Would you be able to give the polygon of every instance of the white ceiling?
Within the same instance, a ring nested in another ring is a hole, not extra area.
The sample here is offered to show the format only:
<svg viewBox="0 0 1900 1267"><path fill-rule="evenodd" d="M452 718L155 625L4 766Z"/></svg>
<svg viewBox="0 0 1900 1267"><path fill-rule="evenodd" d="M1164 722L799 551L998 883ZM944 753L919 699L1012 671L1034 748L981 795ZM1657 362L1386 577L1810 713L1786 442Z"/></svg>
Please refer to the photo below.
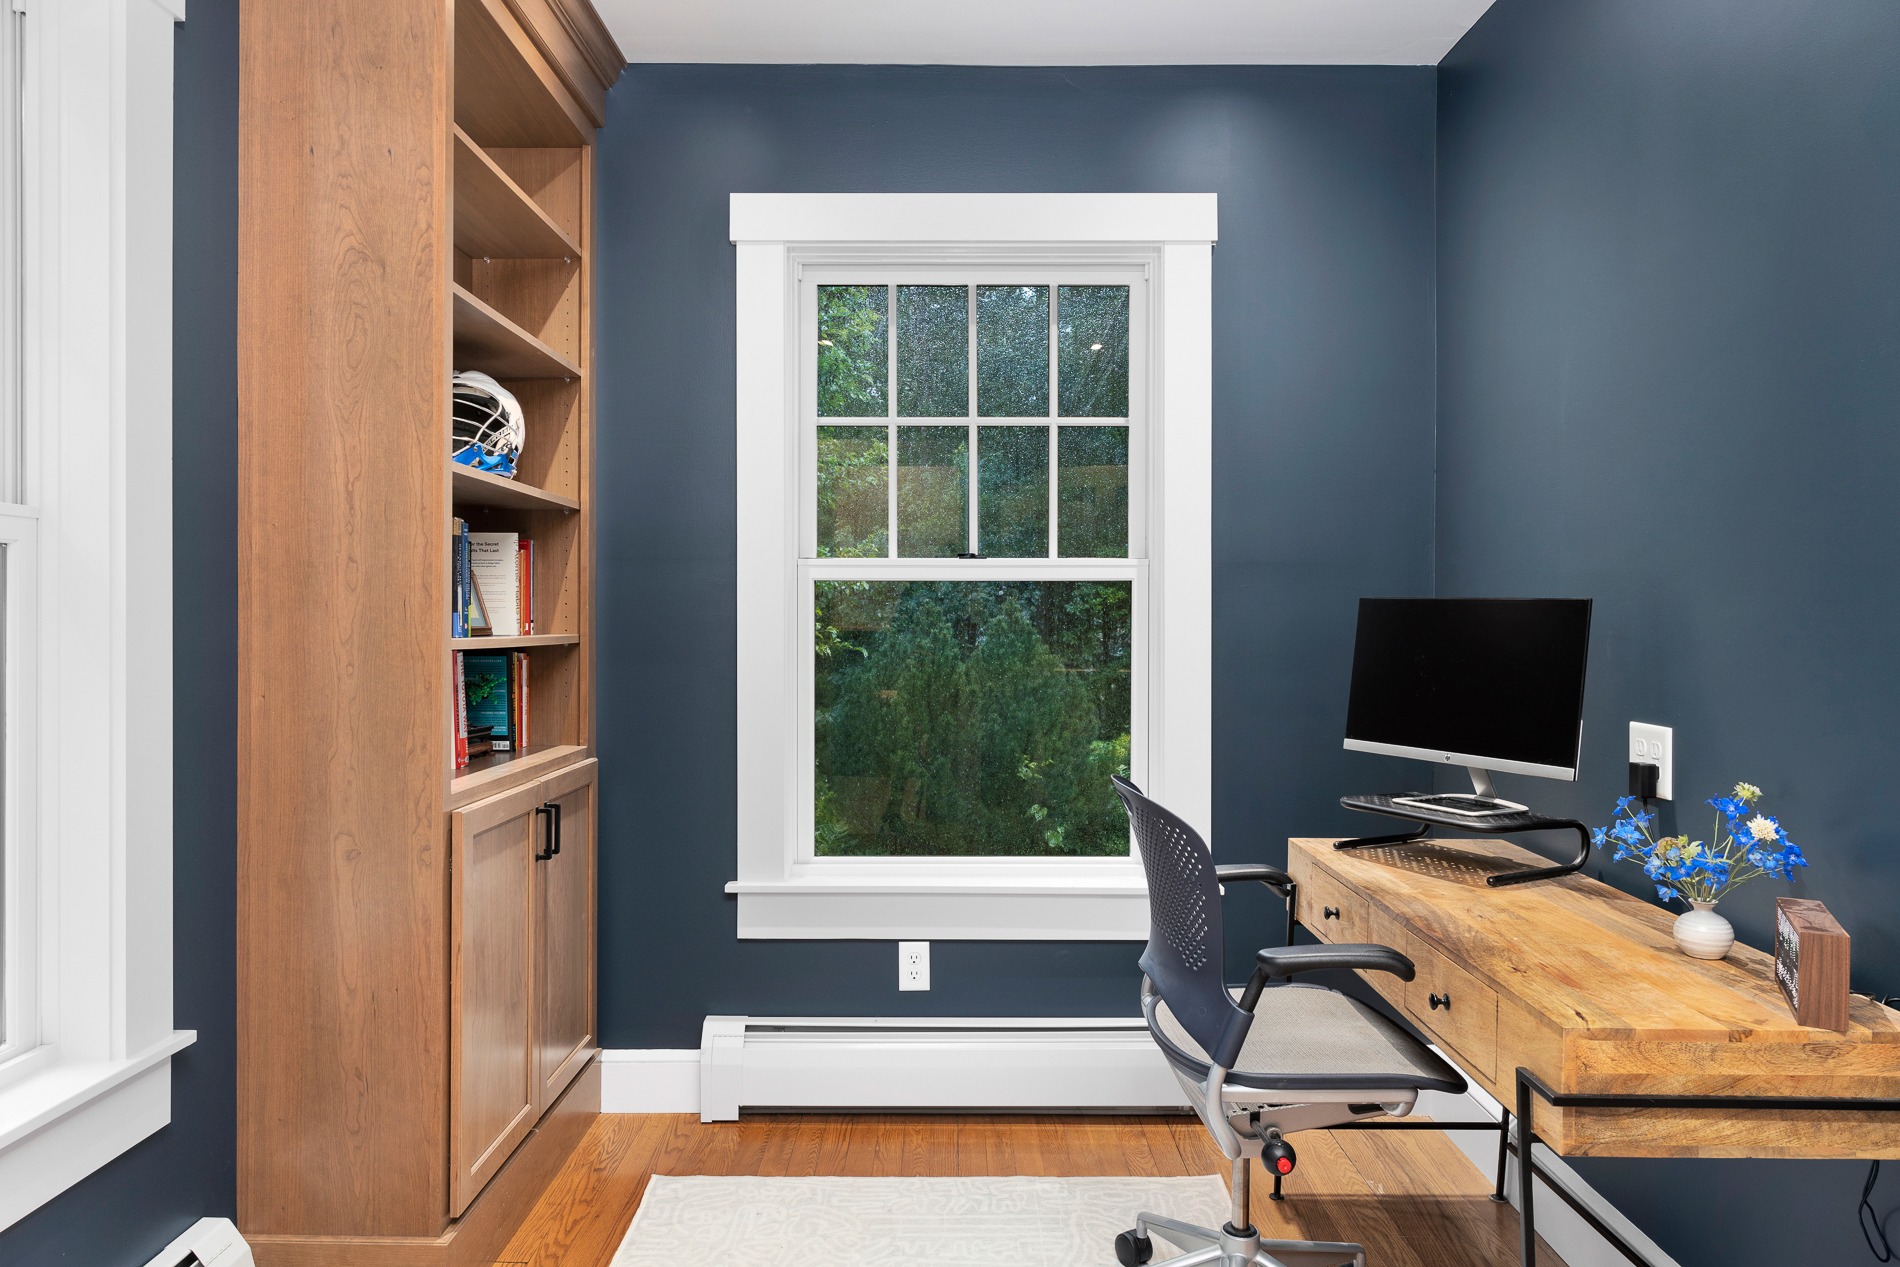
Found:
<svg viewBox="0 0 1900 1267"><path fill-rule="evenodd" d="M1306 64L1436 64L1493 2L1477 0L803 0L593 0L631 62L1043 65Z"/></svg>

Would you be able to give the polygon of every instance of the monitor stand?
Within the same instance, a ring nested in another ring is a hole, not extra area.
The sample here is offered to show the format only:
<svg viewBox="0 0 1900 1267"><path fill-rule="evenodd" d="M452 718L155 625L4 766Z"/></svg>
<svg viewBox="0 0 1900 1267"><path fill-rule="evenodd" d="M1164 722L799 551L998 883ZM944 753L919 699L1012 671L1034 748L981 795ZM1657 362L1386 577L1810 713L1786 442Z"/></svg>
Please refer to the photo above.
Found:
<svg viewBox="0 0 1900 1267"><path fill-rule="evenodd" d="M1560 877L1581 871L1589 859L1590 839L1589 829L1578 820L1550 818L1497 798L1488 771L1468 766L1474 783L1474 800L1494 802L1500 809L1483 813L1466 807L1462 812L1428 803L1435 799L1465 800L1461 797L1434 797L1429 794L1387 794L1342 797L1340 803L1345 808L1414 822L1418 826L1408 833L1338 841L1334 847L1339 850L1401 846L1424 840L1433 826L1461 828L1478 835L1499 836L1537 830L1574 829L1579 837L1579 853L1569 864L1487 876L1486 884L1496 887Z"/></svg>

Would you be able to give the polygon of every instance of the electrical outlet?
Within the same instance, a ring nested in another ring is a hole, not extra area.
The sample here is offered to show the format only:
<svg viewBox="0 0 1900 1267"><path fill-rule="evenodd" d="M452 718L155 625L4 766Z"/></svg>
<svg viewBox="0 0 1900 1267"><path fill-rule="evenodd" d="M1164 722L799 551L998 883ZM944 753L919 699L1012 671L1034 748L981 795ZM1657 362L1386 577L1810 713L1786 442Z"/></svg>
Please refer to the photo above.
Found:
<svg viewBox="0 0 1900 1267"><path fill-rule="evenodd" d="M1657 799L1673 800L1673 728L1631 721L1629 725L1629 763L1655 764L1658 768Z"/></svg>
<svg viewBox="0 0 1900 1267"><path fill-rule="evenodd" d="M928 991L930 987L929 941L906 941L898 943L899 973L899 991Z"/></svg>

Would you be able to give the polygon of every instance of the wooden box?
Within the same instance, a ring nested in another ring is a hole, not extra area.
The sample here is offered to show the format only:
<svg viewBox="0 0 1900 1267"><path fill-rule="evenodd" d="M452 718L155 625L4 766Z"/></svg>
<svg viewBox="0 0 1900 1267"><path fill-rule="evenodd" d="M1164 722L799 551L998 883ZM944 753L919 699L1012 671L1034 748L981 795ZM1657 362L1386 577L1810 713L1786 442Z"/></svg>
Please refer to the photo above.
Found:
<svg viewBox="0 0 1900 1267"><path fill-rule="evenodd" d="M1776 898L1775 977L1797 1023L1846 1033L1849 1027L1848 1013L1850 938L1820 901L1785 897Z"/></svg>

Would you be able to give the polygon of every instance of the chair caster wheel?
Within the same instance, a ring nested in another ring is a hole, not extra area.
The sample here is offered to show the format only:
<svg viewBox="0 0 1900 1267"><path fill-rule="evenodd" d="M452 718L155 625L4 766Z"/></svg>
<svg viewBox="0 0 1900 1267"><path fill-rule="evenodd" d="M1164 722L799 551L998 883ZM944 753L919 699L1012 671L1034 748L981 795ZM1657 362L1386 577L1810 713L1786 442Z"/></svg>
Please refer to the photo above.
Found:
<svg viewBox="0 0 1900 1267"><path fill-rule="evenodd" d="M1118 1262L1124 1267L1138 1267L1149 1262L1153 1255L1153 1245L1151 1237L1139 1236L1133 1229L1117 1235L1115 1239L1115 1252Z"/></svg>

